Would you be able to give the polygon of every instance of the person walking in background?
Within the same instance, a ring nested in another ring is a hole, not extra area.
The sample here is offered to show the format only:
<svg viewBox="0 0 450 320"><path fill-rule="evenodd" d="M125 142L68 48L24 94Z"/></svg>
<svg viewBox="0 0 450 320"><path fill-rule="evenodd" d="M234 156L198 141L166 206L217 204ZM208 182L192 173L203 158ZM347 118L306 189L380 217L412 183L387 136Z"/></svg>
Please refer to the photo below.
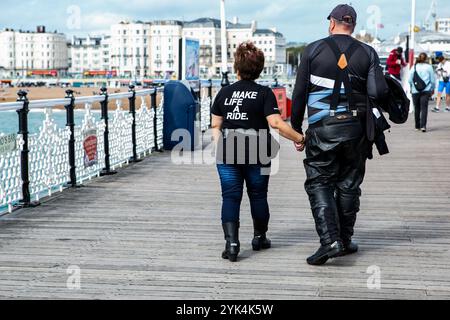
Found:
<svg viewBox="0 0 450 320"><path fill-rule="evenodd" d="M446 106L445 111L450 113L450 83L449 79L450 75L450 61L447 61L444 56L438 58L439 63L437 69L437 74L439 82L438 85L437 103L435 108L432 109L433 112L440 112L440 108L442 101L443 96L445 101Z"/></svg>
<svg viewBox="0 0 450 320"><path fill-rule="evenodd" d="M402 47L398 47L397 49L392 50L387 60L388 73L396 78L400 81L401 81L401 74L402 68L407 66L407 65L403 56L403 49Z"/></svg>
<svg viewBox="0 0 450 320"><path fill-rule="evenodd" d="M240 219L240 208L242 200L244 182L246 183L254 225L254 238L252 244L253 250L270 249L271 243L266 235L270 218L268 199L269 172L264 169L271 169L271 160L276 153L273 149L274 141L270 133L269 127L279 131L280 135L298 144L304 144L304 136L291 128L281 117L276 98L270 87L260 85L255 82L263 71L265 63L264 53L249 41L240 45L235 54L235 63L234 67L239 81L230 86L223 88L218 94L212 107L213 121L212 119L213 136L217 146L217 167L221 182L223 202L222 209L222 224L227 246L221 257L236 263L240 249L239 235Z"/></svg>
<svg viewBox="0 0 450 320"><path fill-rule="evenodd" d="M425 133L427 130L427 124L429 101L434 92L436 81L435 74L432 66L428 62L428 57L426 53L421 53L417 59L414 67L410 75L409 81L411 88L415 110L415 127L417 131L421 131Z"/></svg>
<svg viewBox="0 0 450 320"><path fill-rule="evenodd" d="M387 86L377 52L371 47L351 37L356 27L357 14L353 7L346 5L339 5L330 13L329 37L312 43L306 48L301 61L293 96L292 125L299 133L303 133L303 121L307 106L309 127L306 133L306 157L304 164L307 176L305 188L309 196L312 211L321 245L318 251L306 260L309 265L323 265L330 259L356 253L359 245L352 241L357 215L360 209L361 185L364 179L367 161L371 146L366 136L365 121L368 117L366 112L372 112L372 108L368 109L368 98L376 100L384 97L387 90ZM296 144L297 149L304 146Z"/></svg>

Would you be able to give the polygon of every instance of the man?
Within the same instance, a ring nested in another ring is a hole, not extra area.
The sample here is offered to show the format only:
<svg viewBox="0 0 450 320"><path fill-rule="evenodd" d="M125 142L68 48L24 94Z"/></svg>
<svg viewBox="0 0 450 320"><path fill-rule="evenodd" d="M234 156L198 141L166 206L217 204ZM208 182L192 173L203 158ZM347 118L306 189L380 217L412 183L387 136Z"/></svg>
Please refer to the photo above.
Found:
<svg viewBox="0 0 450 320"><path fill-rule="evenodd" d="M357 18L355 10L350 5L338 5L330 15L329 37L310 44L306 49L302 58L293 97L293 106L292 125L299 133L303 132L302 126L306 107L308 105L309 128L306 134L306 145L296 144L297 150L302 151L306 146L306 159L304 163L307 175L305 187L309 197L321 246L317 252L306 261L312 265L321 265L326 263L329 259L358 252L358 247L352 240L356 216L359 211L360 186L364 180L366 160L371 149L365 134L365 127L367 97L375 99L380 98L385 94L386 84L377 53L374 49L358 41L351 37L355 29Z"/></svg>
<svg viewBox="0 0 450 320"><path fill-rule="evenodd" d="M397 49L392 50L387 60L388 73L396 78L400 81L401 81L401 72L402 68L407 66L407 65L404 58L403 57L403 49L402 47L398 47Z"/></svg>

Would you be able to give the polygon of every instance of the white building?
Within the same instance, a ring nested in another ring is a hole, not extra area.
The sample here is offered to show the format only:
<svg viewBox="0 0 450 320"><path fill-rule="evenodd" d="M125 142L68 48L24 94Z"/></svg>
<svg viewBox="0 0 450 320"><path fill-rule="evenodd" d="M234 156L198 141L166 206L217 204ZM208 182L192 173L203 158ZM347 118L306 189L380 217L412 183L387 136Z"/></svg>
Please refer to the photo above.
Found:
<svg viewBox="0 0 450 320"><path fill-rule="evenodd" d="M70 63L69 72L75 74L91 76L96 75L106 75L110 70L110 48L111 36L100 36L92 37L90 36L82 38L76 37L74 36L69 44L69 59Z"/></svg>
<svg viewBox="0 0 450 320"><path fill-rule="evenodd" d="M286 73L287 71L286 48L286 40L282 34L278 32L275 28L270 29L258 29L254 32L253 36L253 40L255 44L264 51L266 59L266 63L264 71L264 75L272 75Z"/></svg>
<svg viewBox="0 0 450 320"><path fill-rule="evenodd" d="M441 33L450 34L450 18L441 18L436 20L436 31Z"/></svg>
<svg viewBox="0 0 450 320"><path fill-rule="evenodd" d="M35 32L9 29L0 31L0 69L3 68L3 73L11 77L40 76L60 76L65 74L68 69L68 53L66 39L65 35L55 32L51 33L46 31L45 27L39 26Z"/></svg>
<svg viewBox="0 0 450 320"><path fill-rule="evenodd" d="M422 52L426 53L430 56L434 56L436 52L450 52L450 35L446 34L428 31L421 31L416 34L416 46L415 51L416 55ZM390 40L381 43L378 48L378 52L380 56L386 58L392 50L400 46L406 49L406 44L408 33L403 33Z"/></svg>
<svg viewBox="0 0 450 320"><path fill-rule="evenodd" d="M234 57L234 53L238 45L246 41L252 41L263 50L266 56L266 66L263 74L270 76L278 72L286 72L286 41L282 34L273 29L258 29L256 21L248 24L239 23L238 19L234 17L233 22L227 22L228 62L228 70L233 72ZM200 67L202 77L220 76L221 72L221 25L220 20L209 18L202 18L191 22L185 22L184 27L183 36L199 39L201 47Z"/></svg>
<svg viewBox="0 0 450 320"><path fill-rule="evenodd" d="M178 79L179 71L180 41L183 34L183 25L182 21L169 20L165 21L155 21L151 23L150 32L150 71L151 75L157 78L161 78L170 79L174 78Z"/></svg>
<svg viewBox="0 0 450 320"><path fill-rule="evenodd" d="M139 78L150 76L150 65L151 63L150 54L151 42L150 44L151 25L150 23L138 22L128 23L130 22L121 22L121 23L111 26L111 62L110 69L116 71L120 77Z"/></svg>
<svg viewBox="0 0 450 320"><path fill-rule="evenodd" d="M220 20L209 18L202 18L189 22L185 22L184 25L183 36L186 38L192 38L200 40L200 72L202 77L209 77L220 74L221 66L220 68L221 52L221 25Z"/></svg>

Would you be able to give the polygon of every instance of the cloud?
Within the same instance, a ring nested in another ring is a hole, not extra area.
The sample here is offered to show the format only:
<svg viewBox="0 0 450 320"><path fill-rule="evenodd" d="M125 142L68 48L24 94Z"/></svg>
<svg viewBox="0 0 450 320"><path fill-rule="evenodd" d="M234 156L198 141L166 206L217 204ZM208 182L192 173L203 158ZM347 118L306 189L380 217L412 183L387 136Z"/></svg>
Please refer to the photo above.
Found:
<svg viewBox="0 0 450 320"><path fill-rule="evenodd" d="M129 16L124 14L108 13L100 14L90 13L86 15L82 14L82 29L86 31L93 31L98 33L102 31L109 31L111 25L115 24L121 21L125 21L134 20Z"/></svg>
<svg viewBox="0 0 450 320"><path fill-rule="evenodd" d="M0 5L0 28L9 27L25 29L34 29L36 25L45 24L49 30L57 29L68 34L81 33L103 33L109 31L109 25L124 20L141 20L146 21L167 19L192 20L201 17L220 17L220 7L219 0L109 0L99 1L77 0L62 0L58 1L48 0L1 0ZM275 27L291 41L311 41L327 34L327 24L326 17L335 4L346 2L341 0L325 1L299 0L226 0L227 15L230 20L235 16L239 17L240 21L247 22L257 19L259 27ZM381 11L381 23L385 24L385 29L380 30L380 37L387 38L394 36L400 32L407 31L410 19L410 0L396 0L394 6L392 0L361 0L353 2L359 14L358 30L365 27L370 16L367 12L367 8L372 5L379 6ZM73 5L79 6L82 12L81 29L72 30L66 26L69 16L66 9ZM418 1L417 19L419 24L425 19L431 1ZM450 6L446 5L449 0L438 0L438 15L442 17L450 17Z"/></svg>

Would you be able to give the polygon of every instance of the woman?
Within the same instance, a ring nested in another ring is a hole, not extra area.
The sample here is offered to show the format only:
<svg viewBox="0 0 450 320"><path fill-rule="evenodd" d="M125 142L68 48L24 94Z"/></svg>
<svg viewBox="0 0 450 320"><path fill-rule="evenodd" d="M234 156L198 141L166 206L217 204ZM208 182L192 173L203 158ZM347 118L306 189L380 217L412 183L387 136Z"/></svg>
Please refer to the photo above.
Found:
<svg viewBox="0 0 450 320"><path fill-rule="evenodd" d="M450 75L450 62L446 60L444 56L438 58L439 63L437 69L437 74L439 79L437 99L437 103L436 107L431 110L435 112L440 112L440 107L442 100L443 95L446 101L446 106L445 110L450 113L450 83L449 79Z"/></svg>
<svg viewBox="0 0 450 320"><path fill-rule="evenodd" d="M278 130L282 136L296 143L297 149L302 152L304 144L304 137L298 133L282 120L275 96L269 87L258 85L255 81L263 71L265 62L264 53L251 42L240 44L235 54L235 63L234 67L238 77L238 82L221 90L218 94L212 107L214 138L218 147L217 158L217 167L221 182L223 202L222 211L222 222L226 243L226 247L222 257L236 263L240 248L239 236L240 216L240 207L243 195L244 182L246 183L254 225L254 238L252 244L254 250L269 249L272 242L266 237L270 216L267 197L270 171L270 162L274 155L274 140L270 133L269 127Z"/></svg>
<svg viewBox="0 0 450 320"><path fill-rule="evenodd" d="M427 130L427 124L429 101L431 97L434 93L434 89L436 85L436 81L433 68L428 62L428 57L426 53L421 53L417 59L414 67L411 71L409 82L411 86L412 93L415 110L415 127L417 131L421 131L425 133ZM425 85L424 89L416 86L418 86L417 82L415 85L415 76L416 72Z"/></svg>

